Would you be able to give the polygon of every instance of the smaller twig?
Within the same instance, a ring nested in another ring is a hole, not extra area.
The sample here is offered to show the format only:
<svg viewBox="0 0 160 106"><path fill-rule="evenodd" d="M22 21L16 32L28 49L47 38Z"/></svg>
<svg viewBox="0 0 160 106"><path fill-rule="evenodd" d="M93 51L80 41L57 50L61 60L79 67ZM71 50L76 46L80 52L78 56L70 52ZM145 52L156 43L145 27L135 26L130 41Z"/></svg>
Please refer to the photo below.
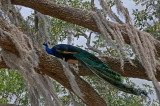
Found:
<svg viewBox="0 0 160 106"><path fill-rule="evenodd" d="M38 30L38 26L39 20L37 15L37 11L34 11L35 15L34 19L35 17L35 32L39 31Z"/></svg>
<svg viewBox="0 0 160 106"><path fill-rule="evenodd" d="M104 54L99 50L100 49L94 48L94 47L90 45L91 37L91 36L93 32L90 32L89 37L88 36L88 35L80 30L78 30L76 31L80 32L81 36L85 37L87 41L86 44L89 50L91 50L99 54L100 55Z"/></svg>
<svg viewBox="0 0 160 106"><path fill-rule="evenodd" d="M91 0L91 7L94 12L95 10L94 0Z"/></svg>
<svg viewBox="0 0 160 106"><path fill-rule="evenodd" d="M123 20L122 22L119 17L113 12L105 2L104 0L99 0L101 6L102 6L104 14L105 14L105 17L107 15L113 20L121 24L123 24Z"/></svg>
<svg viewBox="0 0 160 106"><path fill-rule="evenodd" d="M115 0L116 5L117 7L117 11L119 15L120 13L123 14L123 15L125 18L126 23L129 24L131 23L131 20L128 9L123 6L120 0Z"/></svg>
<svg viewBox="0 0 160 106"><path fill-rule="evenodd" d="M69 93L71 97L71 102L72 102L74 106L78 105L78 104L75 99L74 96L70 90Z"/></svg>

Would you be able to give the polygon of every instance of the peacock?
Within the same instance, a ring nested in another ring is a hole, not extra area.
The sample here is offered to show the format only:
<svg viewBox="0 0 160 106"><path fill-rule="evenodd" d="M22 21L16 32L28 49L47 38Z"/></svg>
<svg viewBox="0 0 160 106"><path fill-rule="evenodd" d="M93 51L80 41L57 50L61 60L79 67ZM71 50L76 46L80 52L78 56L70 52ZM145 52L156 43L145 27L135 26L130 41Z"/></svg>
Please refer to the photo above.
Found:
<svg viewBox="0 0 160 106"><path fill-rule="evenodd" d="M94 55L90 53L85 50L82 49L75 46L64 44L59 44L54 46L50 49L47 44L47 43L42 44L45 46L46 50L47 53L51 55L55 56L66 61L71 60L78 60L79 63L83 66L91 71L96 75L109 83L113 86L117 88L122 91L132 94L140 96L144 96L148 97L148 93L146 91L139 88L135 88L126 84L123 83L122 76L118 73L110 69L107 65L107 64L102 61L97 57Z"/></svg>

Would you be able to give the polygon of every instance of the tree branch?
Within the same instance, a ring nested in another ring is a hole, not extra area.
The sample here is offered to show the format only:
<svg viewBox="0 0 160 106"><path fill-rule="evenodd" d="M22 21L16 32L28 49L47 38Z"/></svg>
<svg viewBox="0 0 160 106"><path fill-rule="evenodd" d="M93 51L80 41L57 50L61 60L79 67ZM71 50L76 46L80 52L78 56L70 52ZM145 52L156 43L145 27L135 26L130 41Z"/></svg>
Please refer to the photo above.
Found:
<svg viewBox="0 0 160 106"><path fill-rule="evenodd" d="M100 50L91 46L90 44L91 40L91 36L93 32L90 32L89 36L84 32L78 29L77 30L81 36L82 36L87 40L86 44L88 48L87 49L91 50L99 54L100 55L104 54L100 51L102 50ZM73 32L72 34L75 36L75 34Z"/></svg>
<svg viewBox="0 0 160 106"><path fill-rule="evenodd" d="M111 69L121 74L122 76L127 77L134 78L138 78L148 80L150 80L147 75L145 70L141 64L137 61L132 60L134 64L134 66L128 61L124 61L124 70L121 69L121 65L120 60L121 59L113 57L101 56L100 58L105 62L106 62ZM156 77L159 82L160 80L160 73L159 68L160 66L157 66L157 72Z"/></svg>
<svg viewBox="0 0 160 106"><path fill-rule="evenodd" d="M96 32L100 32L97 26L95 21L92 16L94 15L92 14L96 14L96 13L92 11L86 12L79 9L77 9L66 6L56 4L47 0L15 0L11 0L12 5L13 4L25 6L33 9L42 13L42 14L49 15L56 18L79 25L89 29ZM127 28L127 24L120 24L111 22L105 19L104 19L107 23L111 25L113 29L116 27L118 27L120 29L126 43L129 44L130 44L129 35L128 37ZM155 45L157 50L157 54L160 58L160 42L157 40L155 40Z"/></svg>

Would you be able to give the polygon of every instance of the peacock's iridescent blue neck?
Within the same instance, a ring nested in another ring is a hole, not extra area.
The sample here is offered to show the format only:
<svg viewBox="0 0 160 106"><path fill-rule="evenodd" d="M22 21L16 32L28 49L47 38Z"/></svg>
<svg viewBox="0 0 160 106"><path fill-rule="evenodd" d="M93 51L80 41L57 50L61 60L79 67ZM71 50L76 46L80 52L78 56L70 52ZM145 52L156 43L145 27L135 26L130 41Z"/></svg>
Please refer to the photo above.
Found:
<svg viewBox="0 0 160 106"><path fill-rule="evenodd" d="M48 54L54 55L53 50L48 47L48 45L46 45L46 50Z"/></svg>

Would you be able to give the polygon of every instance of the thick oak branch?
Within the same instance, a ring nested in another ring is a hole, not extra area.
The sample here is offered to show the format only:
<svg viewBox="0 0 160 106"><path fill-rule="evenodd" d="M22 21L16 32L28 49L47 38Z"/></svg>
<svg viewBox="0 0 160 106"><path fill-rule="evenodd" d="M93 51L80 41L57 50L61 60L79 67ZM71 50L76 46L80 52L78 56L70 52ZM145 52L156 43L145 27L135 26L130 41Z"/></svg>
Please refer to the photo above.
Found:
<svg viewBox="0 0 160 106"><path fill-rule="evenodd" d="M134 67L129 61L125 61L124 64L124 70L121 69L121 66L120 59L118 58L103 56L104 57L99 57L105 62L106 62L111 69L119 73L123 76L133 78L138 78L148 80L150 80L147 75L145 70L142 66L138 61L133 61L134 65ZM159 66L157 66L157 72L156 76L158 81L160 81L160 75Z"/></svg>
<svg viewBox="0 0 160 106"><path fill-rule="evenodd" d="M64 73L65 70L63 69L61 64L58 60L57 58L47 54L46 52L37 50L37 53L39 57L39 68L35 69L35 70L39 72L47 75L51 77L57 81L68 89L75 93L76 94L72 88L69 80ZM103 99L100 98L100 97L90 85L83 80L74 72L73 73L75 77L75 81L77 82L78 86L79 87L81 92L83 95L83 97L81 99L87 104L91 106L104 105L106 105Z"/></svg>
<svg viewBox="0 0 160 106"><path fill-rule="evenodd" d="M11 0L12 5L13 4L25 6L31 8L40 12L43 14L52 16L53 17L66 21L82 26L83 26L87 28L91 29L97 32L98 32L98 29L94 21L91 16L94 12L90 11L92 12L86 12L79 9L73 8L66 6L62 5L58 5L53 2L51 2L48 0L26 0L28 1L24 0ZM93 26L90 26L91 25Z"/></svg>

